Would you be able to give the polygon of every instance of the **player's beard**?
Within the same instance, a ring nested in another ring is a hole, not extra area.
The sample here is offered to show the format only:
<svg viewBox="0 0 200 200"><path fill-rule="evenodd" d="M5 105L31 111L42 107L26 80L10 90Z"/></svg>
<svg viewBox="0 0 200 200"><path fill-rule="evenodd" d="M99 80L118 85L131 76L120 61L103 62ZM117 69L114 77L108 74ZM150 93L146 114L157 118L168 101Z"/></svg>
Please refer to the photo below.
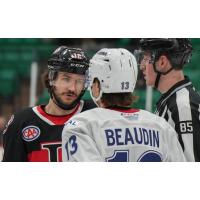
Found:
<svg viewBox="0 0 200 200"><path fill-rule="evenodd" d="M82 90L79 95L78 95L71 91L66 92L59 94L61 95L65 94L66 95L74 95L77 97L74 100L69 103L64 102L57 92L56 91L56 87L54 86L50 88L50 94L53 101L57 106L64 110L70 110L76 107L79 102L80 102L81 98L83 95L85 91L86 90Z"/></svg>
<svg viewBox="0 0 200 200"><path fill-rule="evenodd" d="M54 88L53 95L56 100L57 101L64 105L69 106L75 102L77 100L78 96L78 95L71 91L59 93L57 92L56 88ZM74 97L74 100L70 101L70 99L67 103L65 100L62 99L66 96L68 96L68 94L70 98L70 95Z"/></svg>

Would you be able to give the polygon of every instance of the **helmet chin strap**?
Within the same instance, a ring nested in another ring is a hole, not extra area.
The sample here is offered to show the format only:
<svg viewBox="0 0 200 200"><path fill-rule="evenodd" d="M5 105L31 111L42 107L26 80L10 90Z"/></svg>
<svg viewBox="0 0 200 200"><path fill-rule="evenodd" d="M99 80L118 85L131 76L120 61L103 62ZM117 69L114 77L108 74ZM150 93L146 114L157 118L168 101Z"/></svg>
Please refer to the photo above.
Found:
<svg viewBox="0 0 200 200"><path fill-rule="evenodd" d="M157 74L154 86L155 86L156 89L158 89L159 81L160 81L161 73L157 73Z"/></svg>
<svg viewBox="0 0 200 200"><path fill-rule="evenodd" d="M79 103L81 98L83 95L85 91L86 90L82 90L82 91L76 100L75 100L70 104L68 105L61 102L58 98L53 89L53 87L51 87L50 90L50 95L54 103L59 107L64 110L70 110L76 107L78 103Z"/></svg>
<svg viewBox="0 0 200 200"><path fill-rule="evenodd" d="M157 74L154 86L157 90L159 85L159 84L161 76L161 75L165 75L169 73L169 72L173 70L172 66L169 70L168 70L165 72L161 72L156 69L155 62L153 64L154 72L157 73Z"/></svg>

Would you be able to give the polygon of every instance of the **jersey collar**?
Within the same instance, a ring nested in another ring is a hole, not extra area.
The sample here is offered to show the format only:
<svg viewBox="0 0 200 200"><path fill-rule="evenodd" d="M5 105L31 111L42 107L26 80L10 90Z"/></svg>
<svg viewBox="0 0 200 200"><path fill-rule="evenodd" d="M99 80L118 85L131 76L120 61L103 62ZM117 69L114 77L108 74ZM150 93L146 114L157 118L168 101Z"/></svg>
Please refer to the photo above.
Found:
<svg viewBox="0 0 200 200"><path fill-rule="evenodd" d="M124 107L116 106L114 107L107 107L106 109L114 110L119 112L128 113L132 113L140 111L138 110L140 109L136 109L129 107Z"/></svg>
<svg viewBox="0 0 200 200"><path fill-rule="evenodd" d="M175 93L183 88L187 87L188 86L192 86L192 84L189 78L190 77L185 76L185 79L177 83L173 86L165 93L161 96L160 100L156 103L156 107L158 108L165 103L167 99Z"/></svg>
<svg viewBox="0 0 200 200"><path fill-rule="evenodd" d="M44 121L51 125L63 125L74 115L80 112L81 112L82 108L82 102L77 105L75 110L71 113L66 115L59 116L53 115L46 113L44 107L46 106L42 105L39 106L33 107L33 111L34 111L36 115Z"/></svg>

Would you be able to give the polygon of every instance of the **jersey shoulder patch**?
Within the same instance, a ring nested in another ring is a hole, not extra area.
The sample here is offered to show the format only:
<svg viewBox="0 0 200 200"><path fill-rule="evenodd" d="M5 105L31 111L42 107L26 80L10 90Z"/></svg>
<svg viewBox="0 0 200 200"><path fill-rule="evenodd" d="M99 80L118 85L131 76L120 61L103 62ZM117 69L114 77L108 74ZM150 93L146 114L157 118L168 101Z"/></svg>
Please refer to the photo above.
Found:
<svg viewBox="0 0 200 200"><path fill-rule="evenodd" d="M25 127L22 131L22 137L25 141L29 142L34 140L38 138L40 136L40 132L41 132L39 128L40 127L32 126L29 126Z"/></svg>

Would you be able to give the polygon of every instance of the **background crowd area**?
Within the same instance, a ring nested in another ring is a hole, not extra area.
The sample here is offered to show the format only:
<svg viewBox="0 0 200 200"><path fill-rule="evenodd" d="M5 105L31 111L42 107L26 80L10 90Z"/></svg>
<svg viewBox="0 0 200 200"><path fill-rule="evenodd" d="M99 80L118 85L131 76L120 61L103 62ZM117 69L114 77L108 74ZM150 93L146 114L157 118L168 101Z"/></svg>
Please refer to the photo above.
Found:
<svg viewBox="0 0 200 200"><path fill-rule="evenodd" d="M56 48L62 45L65 45L71 47L81 48L86 51L89 58L90 58L99 50L103 48L125 48L132 52L138 48L139 38L117 38L113 39L109 38L96 38L88 39L90 38L82 39L77 38L65 39L56 39L26 38L1 38L0 41L0 145L2 145L2 133L8 120L12 114L30 105L30 87L31 67L32 63L37 63L38 67L38 72L36 90L36 105L41 104L46 104L49 98L49 94L42 83L42 76L47 68L47 61L49 57ZM200 60L200 39L194 38L191 39L194 50L191 61L184 69L186 75L189 75L190 78L197 90L200 91L200 80L199 82L200 72L199 66ZM145 109L146 93L146 84L140 71L139 73L138 80L134 94L139 97L132 107ZM152 104L152 111L154 111L154 106L161 94L153 89ZM90 96L87 90L82 99L90 99Z"/></svg>

